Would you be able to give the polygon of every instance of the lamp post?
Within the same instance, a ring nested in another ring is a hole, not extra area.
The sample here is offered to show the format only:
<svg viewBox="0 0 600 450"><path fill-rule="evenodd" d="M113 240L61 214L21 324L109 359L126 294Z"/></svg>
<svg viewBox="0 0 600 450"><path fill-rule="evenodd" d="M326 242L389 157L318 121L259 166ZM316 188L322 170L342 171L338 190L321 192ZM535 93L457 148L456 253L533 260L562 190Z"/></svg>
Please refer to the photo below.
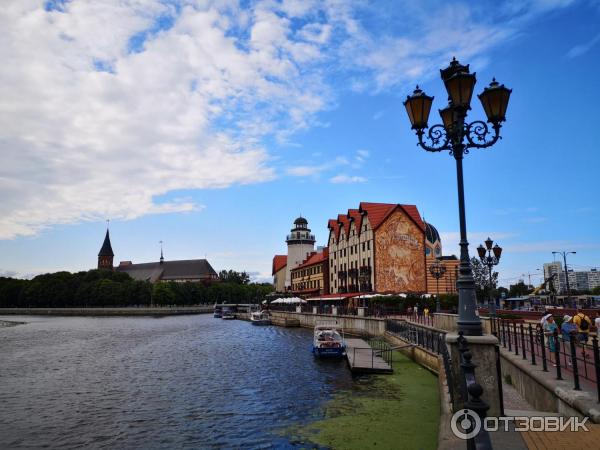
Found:
<svg viewBox="0 0 600 450"><path fill-rule="evenodd" d="M571 300L570 299L570 286L568 276L568 272L566 259L566 255L571 254L576 254L576 252L575 251L571 251L567 252L567 251L558 252L552 251L553 255L559 254L558 255L563 255L564 267L565 277L567 292L567 301L570 305Z"/></svg>
<svg viewBox="0 0 600 450"><path fill-rule="evenodd" d="M493 287L492 272L493 267L499 263L502 251L502 248L498 246L498 244L492 247L493 241L489 238L485 241L485 247L481 244L477 249L479 257L483 265L487 266L489 273L489 296L490 314L493 318L496 314L496 304L495 299L493 299L492 291Z"/></svg>
<svg viewBox="0 0 600 450"><path fill-rule="evenodd" d="M448 151L455 159L457 176L460 229L460 274L456 282L459 295L459 304L458 331L462 331L465 335L482 335L481 321L476 313L475 285L469 259L466 226L462 159L464 155L469 153L469 149L490 147L496 143L500 137L501 122L505 121L505 115L511 90L493 80L489 86L478 96L486 114L488 123L478 120L469 123L465 121L476 81L475 73L469 73L469 65L463 66L454 58L448 67L440 71L448 96L448 105L439 111L443 124L438 124L428 127L428 119L434 97L428 96L417 86L412 95L408 96L404 104L412 126L418 138L418 145L428 152Z"/></svg>
<svg viewBox="0 0 600 450"><path fill-rule="evenodd" d="M445 274L446 270L445 266L437 259L429 268L430 273L436 280L436 311L437 313L441 312L441 308L439 296L439 279Z"/></svg>

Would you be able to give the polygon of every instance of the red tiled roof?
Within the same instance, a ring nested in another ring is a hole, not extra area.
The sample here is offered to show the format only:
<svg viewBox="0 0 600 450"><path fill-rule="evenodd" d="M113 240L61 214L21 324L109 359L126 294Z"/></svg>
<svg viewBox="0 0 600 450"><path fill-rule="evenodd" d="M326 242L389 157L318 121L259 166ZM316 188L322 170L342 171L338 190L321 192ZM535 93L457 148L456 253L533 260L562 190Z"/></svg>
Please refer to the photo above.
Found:
<svg viewBox="0 0 600 450"><path fill-rule="evenodd" d="M330 219L328 222L328 228L334 231L335 240L338 241L341 228L344 228L346 236L349 237L350 225L350 220L354 221L359 235L362 227L363 213L366 213L373 231L378 228L396 208L399 208L413 220L418 227L425 231L425 225L415 205L361 202L358 209L349 209L347 214L342 214L338 215L337 219Z"/></svg>
<svg viewBox="0 0 600 450"><path fill-rule="evenodd" d="M425 230L425 223L424 223L416 206L414 205L400 205L404 210L413 220L424 232Z"/></svg>
<svg viewBox="0 0 600 450"><path fill-rule="evenodd" d="M329 219L328 222L328 227L334 234L334 238L336 242L339 238L339 233L340 229L337 221L333 219Z"/></svg>
<svg viewBox="0 0 600 450"><path fill-rule="evenodd" d="M390 204L382 203L378 203L360 202L360 211L366 211L372 229L377 229L394 210L399 206L424 232L425 226L415 205Z"/></svg>
<svg viewBox="0 0 600 450"><path fill-rule="evenodd" d="M272 270L272 276L287 265L287 255L275 255L273 259Z"/></svg>
<svg viewBox="0 0 600 450"><path fill-rule="evenodd" d="M344 214L339 214L337 219L343 228L345 232L345 235L346 239L348 238L350 229L350 222L348 216Z"/></svg>
<svg viewBox="0 0 600 450"><path fill-rule="evenodd" d="M348 216L355 224L355 228L358 235L360 235L362 223L362 216L359 210L357 209L349 209L348 212Z"/></svg>
<svg viewBox="0 0 600 450"><path fill-rule="evenodd" d="M303 261L300 265L293 269L294 270L314 265L320 263L328 259L329 254L328 247L325 247L322 252L312 252L307 259Z"/></svg>

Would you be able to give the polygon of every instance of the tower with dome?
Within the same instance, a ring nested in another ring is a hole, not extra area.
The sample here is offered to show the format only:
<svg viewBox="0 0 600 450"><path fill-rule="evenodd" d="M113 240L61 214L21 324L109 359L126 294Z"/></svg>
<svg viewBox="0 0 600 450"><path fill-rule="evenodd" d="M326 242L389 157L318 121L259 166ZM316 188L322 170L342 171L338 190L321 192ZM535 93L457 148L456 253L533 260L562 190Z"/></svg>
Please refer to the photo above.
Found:
<svg viewBox="0 0 600 450"><path fill-rule="evenodd" d="M285 276L285 286L287 290L291 285L291 270L300 265L314 250L316 240L310 229L308 227L308 222L304 217L300 216L294 221L294 225L290 232L286 237L287 249L287 262Z"/></svg>

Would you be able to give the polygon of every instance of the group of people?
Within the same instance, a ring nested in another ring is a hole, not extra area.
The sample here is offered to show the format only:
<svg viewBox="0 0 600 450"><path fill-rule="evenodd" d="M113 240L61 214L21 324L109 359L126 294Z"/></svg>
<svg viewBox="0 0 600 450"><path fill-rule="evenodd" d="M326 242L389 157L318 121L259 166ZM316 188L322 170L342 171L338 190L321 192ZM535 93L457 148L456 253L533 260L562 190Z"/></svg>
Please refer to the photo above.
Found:
<svg viewBox="0 0 600 450"><path fill-rule="evenodd" d="M560 331L552 314L547 314L543 316L540 323L545 335L550 352L555 354L555 361L558 359L557 348L557 337L567 344L574 340L576 344L587 344L590 332L594 329L597 333L600 328L600 312L596 312L595 317L593 322L587 315L578 309L574 317L567 314L563 316Z"/></svg>

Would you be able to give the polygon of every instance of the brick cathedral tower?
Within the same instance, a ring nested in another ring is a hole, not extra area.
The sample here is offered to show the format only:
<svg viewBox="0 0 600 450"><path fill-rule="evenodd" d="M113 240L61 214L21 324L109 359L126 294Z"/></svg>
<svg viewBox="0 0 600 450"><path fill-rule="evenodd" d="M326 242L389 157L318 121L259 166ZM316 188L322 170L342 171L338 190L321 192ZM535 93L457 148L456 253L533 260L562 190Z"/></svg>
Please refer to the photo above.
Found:
<svg viewBox="0 0 600 450"><path fill-rule="evenodd" d="M114 254L111 245L109 233L109 230L107 229L105 238L102 246L98 255L98 269L113 270L113 262Z"/></svg>

